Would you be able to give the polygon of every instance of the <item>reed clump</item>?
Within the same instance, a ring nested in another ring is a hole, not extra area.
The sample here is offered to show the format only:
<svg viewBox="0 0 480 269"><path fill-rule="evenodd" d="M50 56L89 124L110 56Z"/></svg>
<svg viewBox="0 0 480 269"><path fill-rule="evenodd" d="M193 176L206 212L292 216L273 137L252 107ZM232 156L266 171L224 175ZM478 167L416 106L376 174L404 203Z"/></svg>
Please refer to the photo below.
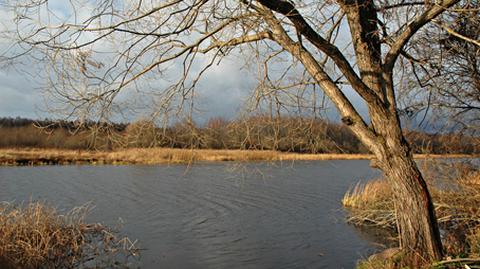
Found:
<svg viewBox="0 0 480 269"><path fill-rule="evenodd" d="M395 215L393 210L392 212L393 204L393 200L391 197L391 193L389 185L384 180L379 179L363 184L358 183L355 187L347 192L342 199L343 206L352 210L348 221L357 225L374 226L391 229L394 228L395 222Z"/></svg>
<svg viewBox="0 0 480 269"><path fill-rule="evenodd" d="M438 268L459 268L454 266L469 264L480 264L480 171L470 169L461 173L459 178L451 180L448 185L435 183L431 180L427 180L436 212L437 219L442 231L442 239L446 256L451 262L443 261ZM358 226L370 226L386 231L393 237L396 233L396 220L393 201L393 194L386 179L378 179L362 184L358 184L344 195L342 203L349 211L348 222ZM358 268L403 268L400 259L396 256L396 262L392 256L388 259L380 259L376 255L360 263Z"/></svg>
<svg viewBox="0 0 480 269"><path fill-rule="evenodd" d="M65 214L61 214L54 208L39 202L30 202L19 206L9 203L0 203L0 268L8 269L65 268L127 268L134 263L137 250L132 242L127 238L118 238L115 232L100 224L86 224L85 219L90 207L84 206L76 208Z"/></svg>

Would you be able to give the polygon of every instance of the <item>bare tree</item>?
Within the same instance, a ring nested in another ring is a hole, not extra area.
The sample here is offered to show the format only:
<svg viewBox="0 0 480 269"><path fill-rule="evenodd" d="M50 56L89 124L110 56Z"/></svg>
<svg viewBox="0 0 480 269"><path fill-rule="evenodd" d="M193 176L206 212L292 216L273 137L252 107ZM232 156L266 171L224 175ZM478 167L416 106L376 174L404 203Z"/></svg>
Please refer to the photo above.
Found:
<svg viewBox="0 0 480 269"><path fill-rule="evenodd" d="M480 121L480 3L476 1L463 1L455 7L456 12L446 13L434 20L432 24L424 28L402 52L403 57L398 67L398 73L402 75L403 87L400 91L400 102L404 105L403 109L409 116L418 118L418 114L423 114L421 118L428 114L435 114L439 116L431 119L441 123L439 127L445 126L458 131L467 131L474 134L479 131Z"/></svg>
<svg viewBox="0 0 480 269"><path fill-rule="evenodd" d="M122 106L117 102L133 91L145 92L149 85L152 90L145 96L155 96L157 101L150 103L166 110L167 104L183 104L192 102L198 82L207 69L221 61L226 55L241 57L261 70L261 94L272 91L289 95L293 91L322 89L337 109L343 121L376 157L375 163L384 173L394 191L400 247L411 257L414 264L442 259L442 245L434 210L427 186L413 159L410 148L403 135L397 107L395 66L412 37L425 26L430 24L443 13L457 12L454 7L460 0L411 1L401 0L330 0L326 1L248 0L173 0L157 1L71 0L67 11L49 6L49 1L24 0L8 3L16 14L14 35L17 41L6 54L8 60L13 56L29 54L32 58L50 62L48 71L50 93L71 105L72 111L105 117ZM345 93L351 87L367 104L370 119L363 119ZM450 27L447 20L442 27Z"/></svg>

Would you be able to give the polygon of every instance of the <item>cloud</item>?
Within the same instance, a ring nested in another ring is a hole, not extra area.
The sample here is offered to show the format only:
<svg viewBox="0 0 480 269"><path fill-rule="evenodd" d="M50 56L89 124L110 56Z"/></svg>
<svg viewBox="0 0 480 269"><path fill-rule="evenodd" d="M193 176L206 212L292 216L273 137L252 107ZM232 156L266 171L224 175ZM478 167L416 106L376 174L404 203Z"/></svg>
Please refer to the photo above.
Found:
<svg viewBox="0 0 480 269"><path fill-rule="evenodd" d="M235 117L240 111L256 86L256 81L254 76L245 70L241 69L238 63L244 61L235 56L225 59L218 65L213 66L205 75L201 82L198 86L199 100L198 99L199 110L204 111L200 118L218 117L231 118Z"/></svg>
<svg viewBox="0 0 480 269"><path fill-rule="evenodd" d="M15 72L2 72L0 74L0 117L16 117L18 116L23 117L36 118L42 116L44 116L40 109L43 103L42 98L41 91L34 87L35 83L25 78L25 76Z"/></svg>

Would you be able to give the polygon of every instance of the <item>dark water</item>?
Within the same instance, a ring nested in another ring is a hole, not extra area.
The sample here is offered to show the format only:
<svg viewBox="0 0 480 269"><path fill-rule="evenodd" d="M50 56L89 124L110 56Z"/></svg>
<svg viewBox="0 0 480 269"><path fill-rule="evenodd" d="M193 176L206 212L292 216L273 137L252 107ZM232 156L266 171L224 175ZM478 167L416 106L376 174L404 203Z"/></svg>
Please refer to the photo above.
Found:
<svg viewBox="0 0 480 269"><path fill-rule="evenodd" d="M123 231L131 238L138 239L141 247L146 249L141 256L141 268L353 268L357 259L372 253L376 249L368 237L345 223L340 201L347 189L358 181L377 176L378 172L371 169L366 161L314 161L279 164L256 163L243 166L230 163L198 164L194 166L78 166L0 167L0 200L21 202L29 199L46 201L65 209L91 202L96 206L88 221L100 222L110 225L118 225L120 217L123 224Z"/></svg>

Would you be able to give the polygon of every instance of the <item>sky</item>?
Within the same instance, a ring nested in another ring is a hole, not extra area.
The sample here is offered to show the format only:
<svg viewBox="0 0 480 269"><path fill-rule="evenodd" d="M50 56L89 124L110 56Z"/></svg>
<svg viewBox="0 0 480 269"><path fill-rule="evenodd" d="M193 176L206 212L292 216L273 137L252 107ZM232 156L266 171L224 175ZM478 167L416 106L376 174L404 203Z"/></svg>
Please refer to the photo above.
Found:
<svg viewBox="0 0 480 269"><path fill-rule="evenodd" d="M226 62L214 68L208 72L197 87L198 94L195 101L198 120L203 121L213 117L220 117L231 119L244 111L253 88L257 85L255 76L245 72L227 60ZM55 118L60 117L56 114L49 111L49 100L45 98L44 89L40 86L44 84L44 79L34 75L25 73L11 68L4 68L0 70L0 117L19 117L36 119L51 118ZM347 92L347 94L356 106L360 107L361 114L367 115L367 110L363 105L359 96L352 91ZM339 119L333 107L328 110L327 114L328 118L334 120Z"/></svg>
<svg viewBox="0 0 480 269"><path fill-rule="evenodd" d="M245 74L233 66L226 63L209 72L199 85L198 90L199 94L196 101L200 116L204 118L219 116L227 118L232 118L241 111L249 95L250 90L255 86L255 78L245 78ZM55 113L48 112L49 100L45 98L45 94L44 90L41 86L45 82L43 78L17 70L9 68L2 68L0 71L0 117L21 117L38 119L56 117Z"/></svg>
<svg viewBox="0 0 480 269"><path fill-rule="evenodd" d="M24 74L13 70L8 70L2 69L0 72L0 117L16 117L35 118L33 119L47 117L49 113L42 112L44 104L44 101L42 97L41 90L36 86L38 82Z"/></svg>
<svg viewBox="0 0 480 269"><path fill-rule="evenodd" d="M197 86L196 107L199 112L196 116L199 121L204 121L211 117L233 118L241 112L246 105L247 100L258 82L254 73L245 71L237 58L233 56L210 68ZM49 112L48 108L52 101L45 97L42 87L45 83L45 79L36 75L38 70L44 67L22 63L17 69L0 65L0 117L22 117L39 119L48 118L59 118L57 114ZM1 26L4 30L13 26L12 14L0 5ZM359 96L352 91L347 89L345 92L354 105L358 107L361 114L366 115L367 111ZM52 0L49 5L59 14L66 13L65 9L66 1ZM329 109L326 114L328 118L338 120L335 109ZM0 50L4 49L10 45L8 40L0 39ZM134 120L132 117L126 120Z"/></svg>

